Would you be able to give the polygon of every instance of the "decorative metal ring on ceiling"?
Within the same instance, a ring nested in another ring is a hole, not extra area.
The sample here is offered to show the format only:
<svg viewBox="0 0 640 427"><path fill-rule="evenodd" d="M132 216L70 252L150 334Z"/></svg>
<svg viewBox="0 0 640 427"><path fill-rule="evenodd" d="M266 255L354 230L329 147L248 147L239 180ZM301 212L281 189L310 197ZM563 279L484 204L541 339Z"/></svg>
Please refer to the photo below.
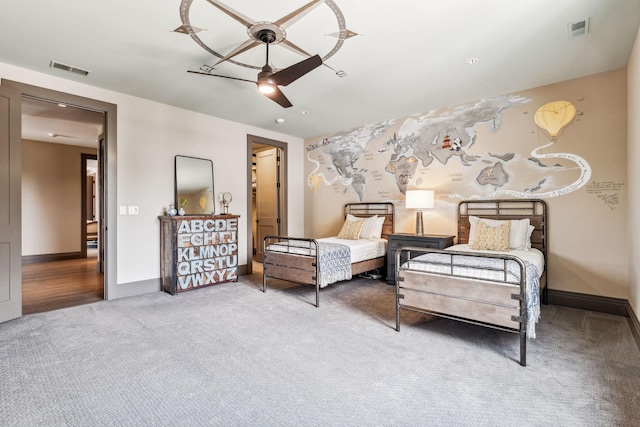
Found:
<svg viewBox="0 0 640 427"><path fill-rule="evenodd" d="M240 62L231 58L264 43L259 36L266 30L272 31L275 35L275 40L268 42L272 44L279 44L305 57L313 56L286 38L287 37L286 29L321 4L328 6L335 16L340 30L334 35L338 38L332 49L321 57L324 65L330 68L325 62L340 49L347 38L357 35L346 28L345 20L341 11L332 0L313 0L274 22L256 21L248 17L217 0L205 0L210 4L218 9L239 23L245 26L249 39L243 42L226 55L218 52L207 45L197 34L201 30L192 26L190 20L190 9L194 0L182 0L180 7L180 14L183 26L175 31L186 33L199 45L208 52L220 59L214 66L224 61L243 67L259 70L263 67ZM340 76L347 75L342 71L335 71Z"/></svg>

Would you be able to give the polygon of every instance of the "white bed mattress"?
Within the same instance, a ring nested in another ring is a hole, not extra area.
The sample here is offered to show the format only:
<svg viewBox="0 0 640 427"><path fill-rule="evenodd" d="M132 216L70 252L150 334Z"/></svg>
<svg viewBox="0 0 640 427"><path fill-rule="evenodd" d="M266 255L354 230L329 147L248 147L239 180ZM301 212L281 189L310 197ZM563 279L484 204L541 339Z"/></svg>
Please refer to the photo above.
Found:
<svg viewBox="0 0 640 427"><path fill-rule="evenodd" d="M350 251L350 264L376 258L381 257L386 255L387 243L386 239L379 238L361 239L357 240L341 239L334 237L315 239L319 242L324 242L328 243L341 244L349 247ZM291 240L293 241L275 243L270 245L267 249L273 251L304 255L315 255L315 249L310 249L310 243L307 241L303 241Z"/></svg>
<svg viewBox="0 0 640 427"><path fill-rule="evenodd" d="M350 247L351 264L358 262L380 257L386 255L387 243L387 239L378 238L362 239L356 240L340 239L336 237L331 237L327 238L316 239L320 242L325 242L342 244Z"/></svg>

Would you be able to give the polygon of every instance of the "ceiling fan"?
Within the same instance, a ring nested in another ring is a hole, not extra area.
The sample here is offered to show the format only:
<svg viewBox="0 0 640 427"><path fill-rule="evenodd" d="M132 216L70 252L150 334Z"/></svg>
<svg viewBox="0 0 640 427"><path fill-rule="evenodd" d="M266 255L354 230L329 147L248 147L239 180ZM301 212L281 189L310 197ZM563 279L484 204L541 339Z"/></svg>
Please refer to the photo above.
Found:
<svg viewBox="0 0 640 427"><path fill-rule="evenodd" d="M257 77L257 81L199 71L189 71L187 72L250 82L256 84L260 92L283 107L286 108L293 106L287 98L279 88L278 86L286 86L316 68L322 65L322 60L319 55L315 55L279 71L274 73L272 68L269 64L269 45L276 41L276 34L272 29L264 28L257 32L256 37L266 45L266 62L261 71Z"/></svg>

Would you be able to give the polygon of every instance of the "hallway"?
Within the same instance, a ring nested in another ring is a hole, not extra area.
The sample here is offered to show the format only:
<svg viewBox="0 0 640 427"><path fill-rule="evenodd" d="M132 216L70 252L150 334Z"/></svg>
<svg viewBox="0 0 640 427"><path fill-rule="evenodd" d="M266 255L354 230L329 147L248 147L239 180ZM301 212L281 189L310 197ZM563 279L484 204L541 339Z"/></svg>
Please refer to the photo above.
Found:
<svg viewBox="0 0 640 427"><path fill-rule="evenodd" d="M22 266L22 299L23 315L43 312L100 301L104 299L104 276L96 271L97 257L88 257L90 258L47 262L43 263L27 264Z"/></svg>

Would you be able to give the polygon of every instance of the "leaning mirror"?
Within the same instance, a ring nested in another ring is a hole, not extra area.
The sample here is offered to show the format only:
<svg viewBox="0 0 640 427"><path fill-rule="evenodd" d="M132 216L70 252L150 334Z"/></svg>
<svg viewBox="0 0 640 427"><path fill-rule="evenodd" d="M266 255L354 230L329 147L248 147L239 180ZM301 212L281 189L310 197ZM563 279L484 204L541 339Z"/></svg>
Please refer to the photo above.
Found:
<svg viewBox="0 0 640 427"><path fill-rule="evenodd" d="M185 156L175 156L175 205L177 209L183 208L185 215L206 215L215 213L214 192L213 165L211 160L204 159Z"/></svg>

